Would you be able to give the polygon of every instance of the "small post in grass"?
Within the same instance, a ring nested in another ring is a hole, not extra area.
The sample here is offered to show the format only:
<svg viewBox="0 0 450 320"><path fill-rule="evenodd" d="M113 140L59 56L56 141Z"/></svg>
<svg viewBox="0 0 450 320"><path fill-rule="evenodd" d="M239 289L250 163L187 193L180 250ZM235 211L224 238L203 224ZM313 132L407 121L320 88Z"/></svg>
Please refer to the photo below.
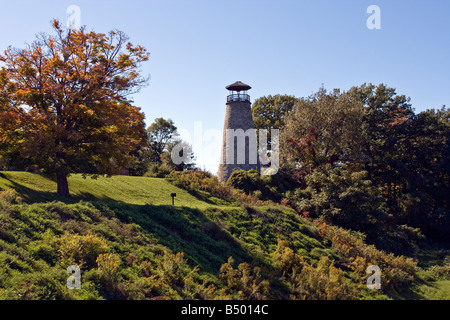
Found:
<svg viewBox="0 0 450 320"><path fill-rule="evenodd" d="M176 197L176 193L171 193L172 201L172 206L174 206L174 198Z"/></svg>

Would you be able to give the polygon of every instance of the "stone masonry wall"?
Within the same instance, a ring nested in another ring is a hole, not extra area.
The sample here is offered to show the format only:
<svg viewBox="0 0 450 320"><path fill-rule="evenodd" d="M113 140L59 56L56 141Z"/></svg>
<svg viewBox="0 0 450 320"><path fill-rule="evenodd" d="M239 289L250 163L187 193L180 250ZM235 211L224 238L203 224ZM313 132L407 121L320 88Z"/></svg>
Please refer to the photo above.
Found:
<svg viewBox="0 0 450 320"><path fill-rule="evenodd" d="M226 106L226 111L224 125L221 160L218 171L218 180L221 182L226 182L234 170L238 169L242 169L247 171L253 169L259 170L259 159L257 155L257 164L250 164L249 153L249 141L246 137L245 146L245 164L237 164L237 148L236 137L234 140L234 161L231 165L226 163L226 147L227 149L226 132L227 129L242 129L244 132L249 129L254 129L254 125L252 115L250 102L228 102Z"/></svg>

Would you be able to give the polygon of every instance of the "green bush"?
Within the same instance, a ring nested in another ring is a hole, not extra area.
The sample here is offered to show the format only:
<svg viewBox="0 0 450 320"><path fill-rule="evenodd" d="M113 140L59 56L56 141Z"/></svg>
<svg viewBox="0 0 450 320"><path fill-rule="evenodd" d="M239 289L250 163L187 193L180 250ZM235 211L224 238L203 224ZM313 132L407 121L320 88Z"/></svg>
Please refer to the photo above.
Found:
<svg viewBox="0 0 450 320"><path fill-rule="evenodd" d="M440 280L450 280L450 264L448 263L445 265L440 266L438 265L432 266L427 269L434 277Z"/></svg>
<svg viewBox="0 0 450 320"><path fill-rule="evenodd" d="M257 170L253 169L248 171L240 170L236 170L232 173L226 183L236 189L241 190L248 195L252 195L259 199L266 200L281 201L281 194L276 187L281 187L277 180L277 185L274 185L272 179L276 179L271 176L261 176Z"/></svg>
<svg viewBox="0 0 450 320"><path fill-rule="evenodd" d="M55 268L44 268L46 269L18 274L13 274L0 290L0 300L52 300L71 299L73 298L66 286L67 273L63 269Z"/></svg>
<svg viewBox="0 0 450 320"><path fill-rule="evenodd" d="M164 178L168 176L172 171L170 167L163 163L152 163L148 165L148 169L144 176L147 177Z"/></svg>
<svg viewBox="0 0 450 320"><path fill-rule="evenodd" d="M41 243L31 247L30 249L32 256L36 259L41 259L43 260L50 265L54 265L56 262L58 258L58 256L57 252L54 247L50 245L45 243Z"/></svg>

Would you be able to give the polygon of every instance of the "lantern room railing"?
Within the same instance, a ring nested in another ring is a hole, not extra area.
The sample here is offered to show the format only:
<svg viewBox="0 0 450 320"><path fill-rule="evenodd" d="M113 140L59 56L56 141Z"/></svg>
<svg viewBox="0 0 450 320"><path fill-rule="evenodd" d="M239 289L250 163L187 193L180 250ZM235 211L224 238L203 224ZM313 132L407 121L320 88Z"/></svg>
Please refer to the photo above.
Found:
<svg viewBox="0 0 450 320"><path fill-rule="evenodd" d="M238 94L231 94L227 96L227 102L250 102L250 96L247 94L242 94L236 93Z"/></svg>

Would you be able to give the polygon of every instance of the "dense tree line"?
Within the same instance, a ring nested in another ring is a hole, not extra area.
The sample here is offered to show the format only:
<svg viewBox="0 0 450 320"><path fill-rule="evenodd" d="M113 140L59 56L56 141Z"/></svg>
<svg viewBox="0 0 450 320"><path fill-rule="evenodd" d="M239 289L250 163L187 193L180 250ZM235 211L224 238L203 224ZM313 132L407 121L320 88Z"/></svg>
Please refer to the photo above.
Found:
<svg viewBox="0 0 450 320"><path fill-rule="evenodd" d="M289 98L296 101L287 109L279 96L264 97L255 101L253 111L256 128L266 128L267 124L263 121L268 113L272 114L271 123L281 129L281 169L279 175L271 177L259 176L255 173L235 172L230 178L229 183L249 193L256 192L258 196L277 200L290 205L303 214L337 225L365 233L368 241L386 250L402 253L409 252L416 247L433 242L448 243L450 231L449 207L450 181L450 151L449 142L450 134L449 111L446 107L415 113L407 97L397 94L395 90L384 85L364 84L344 92L337 90L328 93L324 88L307 98ZM284 183L279 182L282 174ZM275 107L280 102L282 107Z"/></svg>

